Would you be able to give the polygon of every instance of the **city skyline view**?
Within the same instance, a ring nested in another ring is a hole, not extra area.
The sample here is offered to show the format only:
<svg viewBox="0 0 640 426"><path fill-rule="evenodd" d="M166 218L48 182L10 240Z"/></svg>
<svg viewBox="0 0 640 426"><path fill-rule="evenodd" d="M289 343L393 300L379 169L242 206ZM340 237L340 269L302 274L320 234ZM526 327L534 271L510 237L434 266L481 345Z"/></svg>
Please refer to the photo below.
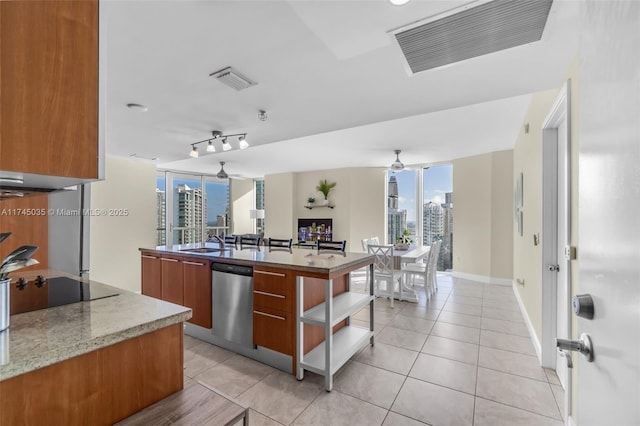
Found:
<svg viewBox="0 0 640 426"><path fill-rule="evenodd" d="M228 183L206 182L205 185L207 221L207 225L212 226L216 225L218 216L225 216L228 204ZM173 181L174 188L183 183L191 188L200 188L200 179L186 179L174 178ZM166 182L166 178L158 176L156 180L156 187L160 190L164 190Z"/></svg>

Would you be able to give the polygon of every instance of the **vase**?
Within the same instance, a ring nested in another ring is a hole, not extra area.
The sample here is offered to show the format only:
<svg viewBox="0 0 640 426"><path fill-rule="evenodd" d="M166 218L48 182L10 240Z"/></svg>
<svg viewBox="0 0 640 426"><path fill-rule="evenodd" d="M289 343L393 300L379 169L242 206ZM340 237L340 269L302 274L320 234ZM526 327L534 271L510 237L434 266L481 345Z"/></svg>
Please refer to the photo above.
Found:
<svg viewBox="0 0 640 426"><path fill-rule="evenodd" d="M322 204L323 206L327 206L329 204L329 200L328 199L324 199L323 201L322 199Z"/></svg>

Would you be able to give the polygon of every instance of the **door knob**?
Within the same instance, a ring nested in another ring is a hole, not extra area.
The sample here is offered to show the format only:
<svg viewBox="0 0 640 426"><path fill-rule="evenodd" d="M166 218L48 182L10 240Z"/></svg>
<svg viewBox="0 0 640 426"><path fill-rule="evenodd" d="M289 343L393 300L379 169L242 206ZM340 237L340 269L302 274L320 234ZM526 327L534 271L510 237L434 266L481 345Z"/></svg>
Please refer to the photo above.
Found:
<svg viewBox="0 0 640 426"><path fill-rule="evenodd" d="M556 338L556 345L561 351L567 350L572 351L576 351L582 354L586 357L588 362L593 362L594 356L593 351L592 342L589 336L584 332L577 341Z"/></svg>

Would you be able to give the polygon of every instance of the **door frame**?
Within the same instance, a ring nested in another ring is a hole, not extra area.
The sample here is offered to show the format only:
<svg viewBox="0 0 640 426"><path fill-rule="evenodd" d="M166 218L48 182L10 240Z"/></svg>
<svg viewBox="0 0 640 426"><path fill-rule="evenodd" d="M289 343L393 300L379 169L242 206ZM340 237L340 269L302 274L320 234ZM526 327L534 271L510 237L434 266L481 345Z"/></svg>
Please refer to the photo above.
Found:
<svg viewBox="0 0 640 426"><path fill-rule="evenodd" d="M557 227L558 197L558 184L564 180L567 201L566 212L567 218L566 241L571 243L571 108L570 87L571 81L567 80L562 87L542 125L542 166L542 266L542 320L541 363L543 367L555 369L557 349L555 340L557 332L557 282L558 272L548 271L548 265L553 264L564 254L558 252L558 231ZM565 176L558 176L558 128L562 120L566 120L566 129ZM570 417L571 385L571 371L569 368L566 379L565 400L565 415ZM566 273L567 281L567 300L571 301L571 267L561 267L560 272ZM571 310L567 305L566 317L570 336L572 332Z"/></svg>

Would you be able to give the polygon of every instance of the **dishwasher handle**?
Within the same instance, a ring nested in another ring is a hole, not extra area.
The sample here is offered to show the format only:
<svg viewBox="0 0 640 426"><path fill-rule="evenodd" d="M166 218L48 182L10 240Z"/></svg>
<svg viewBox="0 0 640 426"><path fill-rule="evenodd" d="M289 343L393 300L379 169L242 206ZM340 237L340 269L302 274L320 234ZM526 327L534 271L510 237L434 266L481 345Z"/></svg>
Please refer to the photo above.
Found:
<svg viewBox="0 0 640 426"><path fill-rule="evenodd" d="M216 271L238 275L247 276L253 276L253 267L249 266L236 265L232 264L221 263L217 263L213 262L211 266L212 271Z"/></svg>

